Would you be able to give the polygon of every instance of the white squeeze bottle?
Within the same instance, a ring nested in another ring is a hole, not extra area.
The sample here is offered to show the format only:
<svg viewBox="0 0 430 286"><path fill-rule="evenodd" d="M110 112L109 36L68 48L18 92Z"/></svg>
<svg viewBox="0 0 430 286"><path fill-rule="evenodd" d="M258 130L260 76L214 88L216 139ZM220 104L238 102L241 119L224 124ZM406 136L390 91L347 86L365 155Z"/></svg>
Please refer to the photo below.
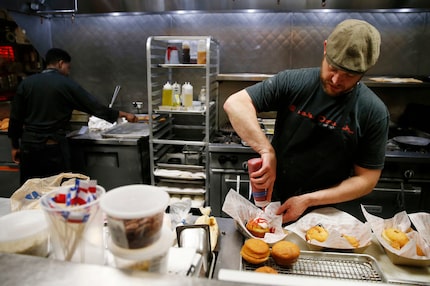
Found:
<svg viewBox="0 0 430 286"><path fill-rule="evenodd" d="M176 81L172 86L173 92L172 97L173 95L173 106L180 106L181 104L181 86Z"/></svg>
<svg viewBox="0 0 430 286"><path fill-rule="evenodd" d="M165 106L172 106L173 104L172 87L173 86L169 83L171 82L167 82L163 87L162 94L162 105Z"/></svg>
<svg viewBox="0 0 430 286"><path fill-rule="evenodd" d="M183 106L186 107L192 107L193 101L193 86L189 83L191 82L184 82L186 83L182 86L182 90Z"/></svg>

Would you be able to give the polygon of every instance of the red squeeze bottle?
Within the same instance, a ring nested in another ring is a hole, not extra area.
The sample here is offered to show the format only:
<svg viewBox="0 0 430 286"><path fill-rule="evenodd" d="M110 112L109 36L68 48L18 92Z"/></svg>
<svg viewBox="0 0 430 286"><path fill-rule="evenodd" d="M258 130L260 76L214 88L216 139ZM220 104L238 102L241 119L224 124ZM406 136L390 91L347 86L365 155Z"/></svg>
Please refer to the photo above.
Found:
<svg viewBox="0 0 430 286"><path fill-rule="evenodd" d="M260 189L256 187L251 183L250 182L250 186L253 194L254 201L256 206L263 208L269 204L269 201L267 201L267 189ZM248 171L249 175L254 172L258 170L262 167L262 159L260 158L253 158L248 160Z"/></svg>

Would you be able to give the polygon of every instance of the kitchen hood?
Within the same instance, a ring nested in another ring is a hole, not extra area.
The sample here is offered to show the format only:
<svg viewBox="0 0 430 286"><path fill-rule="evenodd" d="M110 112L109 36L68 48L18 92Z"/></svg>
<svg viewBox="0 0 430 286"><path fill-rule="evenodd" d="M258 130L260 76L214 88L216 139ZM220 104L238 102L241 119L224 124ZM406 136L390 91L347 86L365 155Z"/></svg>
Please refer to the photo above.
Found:
<svg viewBox="0 0 430 286"><path fill-rule="evenodd" d="M430 1L426 0L356 0L352 1L338 0L215 0L109 0L1 0L1 6L9 10L33 14L42 14L72 13L87 14L110 13L154 13L186 11L207 12L229 12L249 10L254 11L264 10L265 11L299 11L320 9L347 10L357 11L370 10L397 10L401 11L430 10Z"/></svg>

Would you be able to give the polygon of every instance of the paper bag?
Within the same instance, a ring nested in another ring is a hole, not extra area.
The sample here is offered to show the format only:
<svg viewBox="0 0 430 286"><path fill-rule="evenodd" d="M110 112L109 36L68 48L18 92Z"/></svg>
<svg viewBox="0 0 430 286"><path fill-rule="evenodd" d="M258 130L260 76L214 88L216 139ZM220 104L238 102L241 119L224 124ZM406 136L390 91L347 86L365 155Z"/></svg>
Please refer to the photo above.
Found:
<svg viewBox="0 0 430 286"><path fill-rule="evenodd" d="M50 177L42 178L36 178L27 180L20 188L13 193L10 199L11 207L11 211L17 211L27 209L39 209L39 199L45 194L51 191L60 186L75 185L76 179L85 180L89 180L89 177L81 174L73 173L62 173Z"/></svg>

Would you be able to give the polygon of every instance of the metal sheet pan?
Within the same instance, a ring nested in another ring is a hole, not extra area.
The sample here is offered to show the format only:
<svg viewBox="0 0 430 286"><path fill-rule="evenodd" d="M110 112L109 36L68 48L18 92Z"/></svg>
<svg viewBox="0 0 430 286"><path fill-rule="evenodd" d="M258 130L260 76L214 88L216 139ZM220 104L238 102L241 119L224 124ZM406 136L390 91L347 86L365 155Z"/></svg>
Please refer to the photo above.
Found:
<svg viewBox="0 0 430 286"><path fill-rule="evenodd" d="M132 123L126 122L121 124L120 124L113 127L109 129L102 133L102 137L107 138L133 138L135 139L149 136L149 127L147 123Z"/></svg>

